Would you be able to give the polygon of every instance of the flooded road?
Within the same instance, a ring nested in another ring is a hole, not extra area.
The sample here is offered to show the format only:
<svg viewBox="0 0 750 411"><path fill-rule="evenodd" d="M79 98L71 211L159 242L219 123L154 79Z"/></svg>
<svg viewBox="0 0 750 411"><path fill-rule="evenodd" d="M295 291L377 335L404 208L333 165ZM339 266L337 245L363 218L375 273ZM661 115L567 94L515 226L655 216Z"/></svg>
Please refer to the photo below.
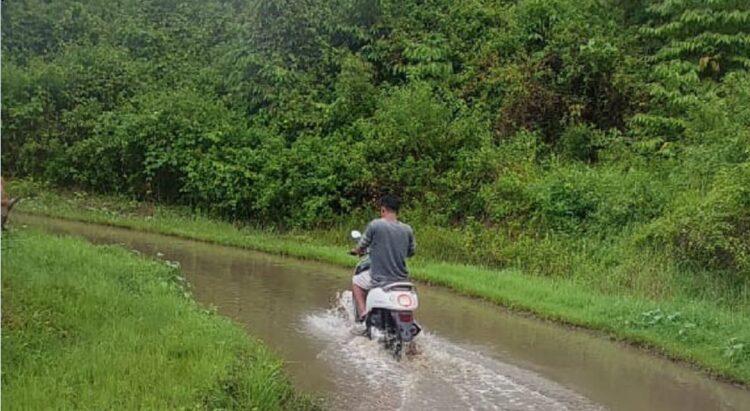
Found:
<svg viewBox="0 0 750 411"><path fill-rule="evenodd" d="M263 340L289 363L287 368L298 387L328 397L332 408L344 410L566 410L750 410L750 391L709 379L696 371L597 336L514 314L488 303L455 295L441 288L419 286L420 308L416 316L426 331L418 337L420 354L398 364L375 343L350 333L351 323L336 307L348 305L348 294L340 292L350 287L350 272L327 265L278 257L260 253L123 229L17 214L15 224L42 227L52 232L77 234L99 244L119 244L139 252L179 262L197 300L217 309Z"/></svg>

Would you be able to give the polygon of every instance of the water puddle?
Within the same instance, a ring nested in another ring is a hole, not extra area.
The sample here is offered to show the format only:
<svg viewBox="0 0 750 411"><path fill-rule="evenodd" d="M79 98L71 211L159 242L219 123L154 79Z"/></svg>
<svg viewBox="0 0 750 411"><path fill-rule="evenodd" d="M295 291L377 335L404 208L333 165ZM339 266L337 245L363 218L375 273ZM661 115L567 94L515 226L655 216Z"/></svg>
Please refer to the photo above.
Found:
<svg viewBox="0 0 750 411"><path fill-rule="evenodd" d="M116 244L167 260L179 262L197 300L213 306L263 340L288 362L288 370L298 387L326 396L334 409L349 410L598 410L750 410L750 391L707 378L699 372L597 336L510 313L494 305L456 295L441 288L419 286L420 308L416 317L426 332L417 337L419 353L398 363L375 342L352 334L353 324L342 307L347 307L348 294L341 292L350 286L350 272L327 265L278 257L250 251L122 229L19 214L14 216L14 224L41 227L53 232L80 235L95 243Z"/></svg>

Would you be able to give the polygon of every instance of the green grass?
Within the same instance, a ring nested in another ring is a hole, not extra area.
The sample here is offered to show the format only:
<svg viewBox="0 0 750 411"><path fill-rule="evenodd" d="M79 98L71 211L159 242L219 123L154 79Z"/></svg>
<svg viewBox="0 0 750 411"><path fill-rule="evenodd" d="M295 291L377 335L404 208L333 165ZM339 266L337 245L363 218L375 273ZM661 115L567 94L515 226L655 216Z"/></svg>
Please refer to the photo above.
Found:
<svg viewBox="0 0 750 411"><path fill-rule="evenodd" d="M744 305L730 304L680 293L643 295L624 287L594 287L583 278L546 277L527 274L516 269L496 269L420 257L409 263L414 278L421 281L444 286L466 295L482 298L521 311L533 313L539 317L603 332L614 338L650 348L672 358L689 362L710 373L737 382L750 384L750 313ZM111 225L320 261L348 267L354 262L344 251L346 245L345 232L335 235L329 230L304 233L285 233L239 226L171 207L147 205L118 199L81 194L65 195L35 186L35 197L27 200L19 206L19 210L63 218ZM661 287L656 274L652 279L654 288ZM428 237L417 238L422 250ZM559 263L550 259L549 264Z"/></svg>
<svg viewBox="0 0 750 411"><path fill-rule="evenodd" d="M21 229L3 236L2 263L2 361L3 409L244 409L313 409L319 406L306 397L296 394L283 373L282 363L258 341L249 338L241 328L199 306L184 289L178 271L160 262L137 257L118 247L98 247L72 237L57 237Z"/></svg>

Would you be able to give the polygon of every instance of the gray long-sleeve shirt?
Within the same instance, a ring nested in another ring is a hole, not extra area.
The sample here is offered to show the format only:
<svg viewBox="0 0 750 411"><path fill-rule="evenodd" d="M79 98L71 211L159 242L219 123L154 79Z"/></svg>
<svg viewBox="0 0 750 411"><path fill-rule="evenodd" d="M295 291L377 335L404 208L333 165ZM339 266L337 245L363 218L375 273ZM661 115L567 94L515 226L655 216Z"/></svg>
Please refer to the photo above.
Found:
<svg viewBox="0 0 750 411"><path fill-rule="evenodd" d="M371 264L371 276L373 283L380 285L407 280L409 275L406 265L406 258L415 255L416 243L412 228L408 225L397 221L393 222L380 218L369 223L364 235L357 246L361 249L369 248Z"/></svg>

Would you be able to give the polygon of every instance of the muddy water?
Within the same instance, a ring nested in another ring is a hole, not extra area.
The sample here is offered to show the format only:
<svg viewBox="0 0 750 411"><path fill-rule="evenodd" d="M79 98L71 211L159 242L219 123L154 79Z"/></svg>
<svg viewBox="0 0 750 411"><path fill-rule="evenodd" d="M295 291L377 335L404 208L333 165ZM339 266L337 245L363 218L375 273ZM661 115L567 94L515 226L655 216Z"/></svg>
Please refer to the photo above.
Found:
<svg viewBox="0 0 750 411"><path fill-rule="evenodd" d="M41 227L57 233L76 233L96 243L119 244L140 252L180 263L198 301L218 307L218 311L238 322L285 358L289 371L298 387L324 395L335 409L474 410L576 410L595 409L632 410L750 410L750 391L709 379L698 372L596 336L509 313L491 304L458 296L443 289L421 286L418 318L426 331L418 337L420 353L397 364L374 342L351 335L352 324L337 306L348 306L348 294L340 292L349 286L349 272L338 268L242 250L121 229L30 216L18 214L15 223Z"/></svg>

